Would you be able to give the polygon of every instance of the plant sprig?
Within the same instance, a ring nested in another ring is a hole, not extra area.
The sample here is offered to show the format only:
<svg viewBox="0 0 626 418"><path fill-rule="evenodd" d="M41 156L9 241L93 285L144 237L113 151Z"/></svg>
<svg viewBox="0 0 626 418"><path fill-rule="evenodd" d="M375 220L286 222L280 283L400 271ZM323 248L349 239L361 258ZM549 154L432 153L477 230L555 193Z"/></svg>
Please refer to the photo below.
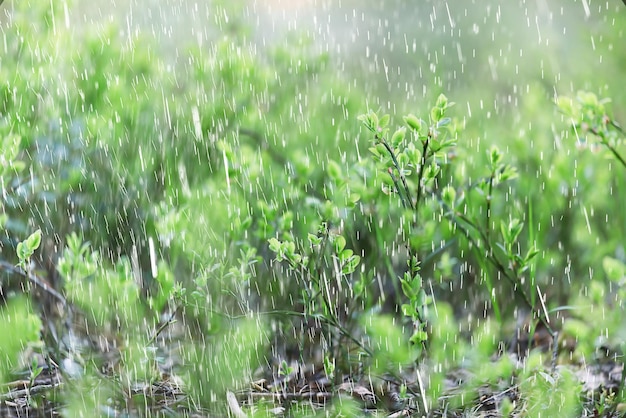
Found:
<svg viewBox="0 0 626 418"><path fill-rule="evenodd" d="M486 274L486 283L496 315L500 319L500 310L488 266L492 266L497 274L506 278L530 310L538 313L539 319L554 338L554 333L545 314L541 314L535 305L534 290L523 285L522 275L528 270L539 251L533 246L522 255L519 251L518 240L524 225L519 219L513 217L507 222L501 221L498 230L493 223L492 204L496 187L517 177L517 172L514 167L503 162L503 155L497 147L489 149L489 172L486 177L468 187L467 191L460 193L451 185L445 186L436 198L444 210L444 214L463 234L475 250L482 268ZM389 176L403 207L412 211L413 217L411 234L418 232L420 215L429 185L435 182L443 163L436 159L437 154L457 144L445 129L450 123L450 119L444 116L452 105L444 95L440 95L431 111L428 123L412 114L404 117L404 121L412 135L412 141L406 139L406 127L400 128L388 139L390 117L386 115L380 118L373 111L359 117L366 128L374 134L374 146L369 149ZM411 341L425 343L428 337L425 331L426 309L431 300L424 294L423 282L419 272L420 261L415 248L407 241L409 255L408 270L400 279L404 295L409 299L409 303L402 305L403 313L413 319L417 325ZM478 190L485 199L484 222L463 213L464 196L472 190ZM416 187L413 195L410 191L409 179L414 169ZM496 248L502 253L496 254Z"/></svg>
<svg viewBox="0 0 626 418"><path fill-rule="evenodd" d="M411 234L418 233L421 210L425 200L425 192L430 184L434 183L440 171L440 164L435 158L436 154L454 145L455 141L448 133L447 127L451 120L445 116L447 110L454 105L442 93L431 110L428 123L412 114L403 117L406 127L398 128L388 141L390 115L380 117L373 111L359 117L365 127L374 134L374 146L369 150L385 167L403 207L412 211ZM408 238L405 244L408 250L408 270L399 279L403 293L410 302L402 305L402 312L413 320L416 327L410 341L418 346L427 342L426 324L426 308L433 301L426 296L420 271L420 260L416 250ZM408 178L415 172L415 192L411 193ZM406 135L407 127L412 135L409 140Z"/></svg>
<svg viewBox="0 0 626 418"><path fill-rule="evenodd" d="M569 118L579 143L583 145L587 144L587 135L591 134L596 138L601 145L607 148L618 162L626 169L626 159L618 150L618 146L623 144L625 139L624 132L621 126L610 117L607 110L606 104L610 102L610 99L600 99L594 94L590 92L579 91L575 99L567 96L560 97L556 100L557 106L564 115Z"/></svg>

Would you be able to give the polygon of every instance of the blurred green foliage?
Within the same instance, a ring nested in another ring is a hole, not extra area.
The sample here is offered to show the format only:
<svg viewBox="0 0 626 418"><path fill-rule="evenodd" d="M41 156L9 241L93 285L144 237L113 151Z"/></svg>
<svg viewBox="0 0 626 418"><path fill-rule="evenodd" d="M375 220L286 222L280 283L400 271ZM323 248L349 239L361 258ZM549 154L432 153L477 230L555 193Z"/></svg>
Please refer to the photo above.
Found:
<svg viewBox="0 0 626 418"><path fill-rule="evenodd" d="M76 38L49 3L16 2L4 30L3 60L0 69L0 148L2 260L31 271L30 257L18 243L40 228L42 247L31 269L46 272L76 309L89 332L112 333L123 342L116 384L101 384L95 372L76 383L93 397L87 401L75 393L64 393L68 414L100 408L139 380L153 380L158 376L154 341L177 313L184 322L182 353L184 377L194 402L225 414L225 391L243 387L259 367L273 367L269 346L278 358L297 350L296 360L305 361L319 349L335 374L398 374L418 363L429 371L428 387L418 384L433 408L444 394L445 374L455 367L469 367L476 375L448 404L462 408L482 383L515 378L512 363L501 359L490 372L479 371L525 308L536 318L567 306L573 318L562 327L564 336L580 339L572 356L582 361L596 353L600 341L623 342L622 305L626 257L623 238L626 233L623 151L624 94L611 80L624 64L622 16L592 26L607 77L596 77L594 66L574 62L562 44L545 51L537 46L523 48L525 60L542 63L521 68L505 59L497 69L477 65L484 53L477 37L466 40L476 69L474 83L451 82L450 53L431 72L423 103L417 105L380 88L378 102L357 85L368 85L368 73L354 82L338 75L332 54L316 52L314 40L306 36L290 37L279 46L260 51L247 41L250 29L241 17L215 23L220 29L208 43L179 50L184 59L169 65L146 36L123 37L115 23ZM578 385L568 370L555 373L530 366L519 375L525 410L532 415L545 406L556 412L579 413ZM43 343L32 304L7 284L0 315L7 333L18 336L1 347L0 380L5 381L21 349ZM237 16L238 5L217 2L215 16ZM607 312L591 327L584 307ZM387 103L391 116L367 109L368 103ZM416 55L413 64L421 68L430 58ZM452 109L442 91L463 105ZM576 64L580 73L564 72L564 66ZM481 99L490 95L498 100L484 106ZM361 130L356 116L362 114L367 130ZM498 322L475 320L493 314ZM322 331L293 335L308 327ZM526 85L510 84L523 75ZM546 399L545 393L558 393L558 399ZM3 272L2 286L11 281Z"/></svg>

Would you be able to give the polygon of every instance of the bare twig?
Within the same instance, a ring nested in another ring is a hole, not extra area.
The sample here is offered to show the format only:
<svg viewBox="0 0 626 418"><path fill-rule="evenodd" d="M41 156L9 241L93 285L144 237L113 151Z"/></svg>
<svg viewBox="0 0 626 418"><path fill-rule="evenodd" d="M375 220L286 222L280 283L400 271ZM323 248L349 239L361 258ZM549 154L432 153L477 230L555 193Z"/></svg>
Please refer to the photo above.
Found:
<svg viewBox="0 0 626 418"><path fill-rule="evenodd" d="M63 305L64 308L68 306L66 299L57 291L44 280L34 273L29 271L28 272L21 268L4 261L0 261L0 270L4 270L10 273L26 278L34 285L38 288L46 293L51 296Z"/></svg>
<svg viewBox="0 0 626 418"><path fill-rule="evenodd" d="M160 324L158 328L155 331L153 335L148 342L148 346L149 345L155 342L156 338L170 325L175 322L175 316L179 310L180 306L177 306L171 313L167 319L167 320Z"/></svg>
<svg viewBox="0 0 626 418"><path fill-rule="evenodd" d="M28 388L19 390L11 391L5 394L0 394L0 401L14 400L22 398L27 398L33 395L40 393L45 392L60 386L61 385L60 381L55 383L35 385L35 386Z"/></svg>

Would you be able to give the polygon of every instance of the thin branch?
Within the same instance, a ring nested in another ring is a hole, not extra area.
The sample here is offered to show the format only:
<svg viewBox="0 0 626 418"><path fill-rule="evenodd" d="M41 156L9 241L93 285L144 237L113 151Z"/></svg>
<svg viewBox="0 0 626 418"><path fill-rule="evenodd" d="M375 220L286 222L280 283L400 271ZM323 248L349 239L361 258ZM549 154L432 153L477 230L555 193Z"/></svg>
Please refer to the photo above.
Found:
<svg viewBox="0 0 626 418"><path fill-rule="evenodd" d="M409 205L411 209L415 210L413 203L410 198L410 193L406 179L400 168L400 166L394 153L390 146L384 138L380 138L377 136L374 138L381 143L386 149L390 156L395 167L398 172L403 185L406 197L409 202ZM417 201L416 204L417 206Z"/></svg>
<svg viewBox="0 0 626 418"><path fill-rule="evenodd" d="M147 345L149 345L153 344L158 337L167 327L175 322L175 316L179 310L181 306L177 306L171 313L166 321L163 322L155 331L153 335L148 342Z"/></svg>
<svg viewBox="0 0 626 418"><path fill-rule="evenodd" d="M16 266L4 261L0 261L0 269L19 276L26 278L33 284L40 289L61 303L64 308L68 306L66 299L43 279L31 272L26 271L20 267Z"/></svg>
<svg viewBox="0 0 626 418"><path fill-rule="evenodd" d="M409 195L406 199L405 199L401 193L397 178L396 177L393 173L392 167L388 169L388 174L389 174L392 180L400 198L402 205L405 209L410 207L412 210L412 203ZM408 205L407 203L408 200Z"/></svg>
<svg viewBox="0 0 626 418"><path fill-rule="evenodd" d="M501 274L516 288L514 289L521 288L521 284L517 277L512 277L504 265L502 265L495 255L489 241L485 240L485 244L488 255L486 258L496 269ZM475 239L469 231L459 220L460 219L475 230L484 238L484 233L473 222L462 215L458 215L453 211L449 211L453 214L450 218L458 228L462 231L473 246L477 248L482 248L478 244ZM542 315L538 315L538 318L545 327L549 334L554 339L556 334L550 325L546 317ZM531 311L535 309L526 292L522 290L517 292L522 298L524 302ZM443 202L440 203L449 210Z"/></svg>
<svg viewBox="0 0 626 418"><path fill-rule="evenodd" d="M607 147L614 156L622 165L622 166L626 168L626 161L612 145L608 143L603 133L601 133L595 128L590 128L589 131L596 136L601 139L601 143ZM617 129L621 132L621 127ZM619 125L612 124L612 126L617 126Z"/></svg>
<svg viewBox="0 0 626 418"><path fill-rule="evenodd" d="M495 172L490 175L489 179L489 183L488 192L486 200L486 220L485 218L486 237L489 238L491 227L491 220L490 222L491 214L491 205L493 189L493 185L495 176Z"/></svg>
<svg viewBox="0 0 626 418"><path fill-rule="evenodd" d="M418 176L418 181L416 195L416 216L417 214L417 207L422 196L422 182L424 173L424 169L428 158L428 150L430 139L430 133L423 144L422 157L419 171ZM417 220L415 222L417 225Z"/></svg>

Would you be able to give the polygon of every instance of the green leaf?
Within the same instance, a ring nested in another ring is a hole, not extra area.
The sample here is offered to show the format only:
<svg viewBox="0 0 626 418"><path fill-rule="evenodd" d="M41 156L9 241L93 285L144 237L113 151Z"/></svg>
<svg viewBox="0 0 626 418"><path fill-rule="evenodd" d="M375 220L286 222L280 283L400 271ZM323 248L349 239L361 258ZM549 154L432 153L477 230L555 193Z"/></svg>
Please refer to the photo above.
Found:
<svg viewBox="0 0 626 418"><path fill-rule="evenodd" d="M362 316L362 326L365 333L371 338L373 355L370 367L374 373L383 373L388 370L399 370L415 360L415 352L407 342L402 329L393 317L385 315L378 316L373 314Z"/></svg>
<svg viewBox="0 0 626 418"><path fill-rule="evenodd" d="M174 294L175 290L180 291L180 286L177 290L177 284L168 264L161 260L158 264L158 273L155 279L159 286L159 290L152 298L152 303L155 311L159 313L175 295Z"/></svg>
<svg viewBox="0 0 626 418"><path fill-rule="evenodd" d="M16 252L21 264L23 264L32 256L35 251L40 245L41 241L42 233L40 229L31 234L25 241L19 242L16 248Z"/></svg>
<svg viewBox="0 0 626 418"><path fill-rule="evenodd" d="M407 155L409 159L409 163L416 167L421 163L421 152L411 143L404 152L405 155Z"/></svg>
<svg viewBox="0 0 626 418"><path fill-rule="evenodd" d="M348 197L349 202L353 204L356 204L361 198L360 194L356 193L350 193Z"/></svg>
<svg viewBox="0 0 626 418"><path fill-rule="evenodd" d="M6 337L0 339L0 381L6 382L10 376L10 371L19 365L21 355L26 347L37 346L41 345L40 338L40 333L42 325L38 315L34 311L31 301L26 296L22 295L14 298L8 298L5 306L0 309L0 334Z"/></svg>
<svg viewBox="0 0 626 418"><path fill-rule="evenodd" d="M501 223L501 231L506 245L511 245L516 242L518 237L522 230L524 225L519 219L514 218L510 220L507 225L503 220Z"/></svg>
<svg viewBox="0 0 626 418"><path fill-rule="evenodd" d="M42 235L42 231L39 229L36 231L27 238L26 243L26 244L30 250L34 252L40 246Z"/></svg>
<svg viewBox="0 0 626 418"><path fill-rule="evenodd" d="M448 99L444 94L440 94L437 99L436 104L435 106L438 108L445 109L449 107L448 103Z"/></svg>
<svg viewBox="0 0 626 418"><path fill-rule="evenodd" d="M448 117L441 119L437 124L437 128L445 127L446 126L450 124L451 120L449 117Z"/></svg>
<svg viewBox="0 0 626 418"><path fill-rule="evenodd" d="M278 372L279 376L288 376L292 373L294 369L288 365L288 364L284 359L280 364Z"/></svg>
<svg viewBox="0 0 626 418"><path fill-rule="evenodd" d="M296 255L296 250L295 243L292 241L286 241L284 242L283 242L282 246L286 254L291 257Z"/></svg>
<svg viewBox="0 0 626 418"><path fill-rule="evenodd" d="M281 244L279 240L275 238L270 238L268 241L270 250L275 253L278 253L281 249Z"/></svg>
<svg viewBox="0 0 626 418"><path fill-rule="evenodd" d="M241 230L244 231L248 229L249 229L252 224L252 218L249 216L248 215L241 223Z"/></svg>
<svg viewBox="0 0 626 418"><path fill-rule="evenodd" d="M386 114L388 115L384 115L380 120L378 126L378 128L382 130L383 129L388 126L388 125L390 121L390 115Z"/></svg>
<svg viewBox="0 0 626 418"><path fill-rule="evenodd" d="M533 245L527 252L526 255L524 259L524 263L526 264L529 262L539 254L539 250Z"/></svg>
<svg viewBox="0 0 626 418"><path fill-rule="evenodd" d="M498 168L502 160L503 156L499 149L495 146L492 146L489 153L490 163L492 172L496 171Z"/></svg>
<svg viewBox="0 0 626 418"><path fill-rule="evenodd" d="M442 200L450 209L454 209L455 205L456 195L456 190L451 186L447 186L443 189L442 194Z"/></svg>
<svg viewBox="0 0 626 418"><path fill-rule="evenodd" d="M340 254L343 250L345 248L346 242L345 238L343 236L339 235L337 236L336 236L334 240L335 252L336 254Z"/></svg>
<svg viewBox="0 0 626 418"><path fill-rule="evenodd" d="M17 255L20 261L24 261L29 257L26 245L25 246L24 242L20 242L17 244L16 251Z"/></svg>
<svg viewBox="0 0 626 418"><path fill-rule="evenodd" d="M607 276L612 282L619 283L626 279L626 264L619 260L608 256L603 258L602 263L604 271Z"/></svg>
<svg viewBox="0 0 626 418"><path fill-rule="evenodd" d="M429 299L424 290L421 286L421 279L420 282L420 287L414 302L418 308L419 309L429 304L428 303Z"/></svg>
<svg viewBox="0 0 626 418"><path fill-rule="evenodd" d="M523 228L524 224L523 222L519 221L519 219L513 218L509 224L509 228L511 232L511 236L513 241L517 241L518 238Z"/></svg>
<svg viewBox="0 0 626 418"><path fill-rule="evenodd" d="M498 177L498 181L502 182L513 179L517 178L518 174L516 168L508 165L506 166L505 166L503 170Z"/></svg>
<svg viewBox="0 0 626 418"><path fill-rule="evenodd" d="M417 134L421 136L423 136L423 132L425 123L416 116L412 114L410 114L404 117L404 119L405 123Z"/></svg>
<svg viewBox="0 0 626 418"><path fill-rule="evenodd" d="M418 345L428 340L428 334L424 331L420 330L416 330L412 335L410 339L411 344Z"/></svg>
<svg viewBox="0 0 626 418"><path fill-rule="evenodd" d="M379 155L384 155L388 154L388 150L387 149L383 144L379 143L375 146Z"/></svg>
<svg viewBox="0 0 626 418"><path fill-rule="evenodd" d="M579 111L575 106L574 102L571 98L566 96L557 97L556 104L560 111L570 118L577 118Z"/></svg>
<svg viewBox="0 0 626 418"><path fill-rule="evenodd" d="M327 164L327 171L329 176L333 181L338 182L342 179L342 172L341 168L338 163L333 160L329 160Z"/></svg>
<svg viewBox="0 0 626 418"><path fill-rule="evenodd" d="M371 111L366 114L358 116L358 118L364 125L367 129L375 133L377 133L379 124L378 118L375 112Z"/></svg>
<svg viewBox="0 0 626 418"><path fill-rule="evenodd" d="M370 112L368 116L369 118L370 126L376 131L379 126L379 120L377 114L374 112Z"/></svg>
<svg viewBox="0 0 626 418"><path fill-rule="evenodd" d="M408 155L406 153L402 152L403 153L398 154L397 159L399 165L402 166L409 164L410 160Z"/></svg>
<svg viewBox="0 0 626 418"><path fill-rule="evenodd" d="M344 249L339 255L339 259L342 264L351 258L353 254L353 250L349 249Z"/></svg>
<svg viewBox="0 0 626 418"><path fill-rule="evenodd" d="M353 255L343 267L342 270L342 274L351 274L355 271L359 264L361 259L359 255Z"/></svg>
<svg viewBox="0 0 626 418"><path fill-rule="evenodd" d="M592 107L593 108L597 108L600 104L600 103L597 96L593 93L586 91L579 91L577 94L577 100L584 106Z"/></svg>
<svg viewBox="0 0 626 418"><path fill-rule="evenodd" d="M391 144L393 148L397 148L402 142L405 138L406 132L406 127L402 127L397 130L396 130L391 139Z"/></svg>
<svg viewBox="0 0 626 418"><path fill-rule="evenodd" d="M320 245L321 241L322 241L322 237L320 237L314 234L310 233L307 236L310 243L315 246Z"/></svg>
<svg viewBox="0 0 626 418"><path fill-rule="evenodd" d="M331 360L329 356L325 355L323 360L324 366L324 370L325 374L328 378L332 380L334 375L335 369L335 362Z"/></svg>
<svg viewBox="0 0 626 418"><path fill-rule="evenodd" d="M379 150L378 145L374 147L369 147L368 149L372 155L373 154L376 157L381 157L381 153Z"/></svg>
<svg viewBox="0 0 626 418"><path fill-rule="evenodd" d="M411 285L411 283L406 280L402 279L401 280L401 284L402 290L404 294L409 300L413 300L416 296L416 292L414 292L413 288Z"/></svg>
<svg viewBox="0 0 626 418"><path fill-rule="evenodd" d="M431 108L431 114L430 112L431 119L434 124L438 124L438 123L443 117L445 113L445 108L437 107L438 106Z"/></svg>
<svg viewBox="0 0 626 418"><path fill-rule="evenodd" d="M404 317L405 316L413 318L417 316L417 314L416 310L413 305L409 304L403 304L401 307Z"/></svg>
<svg viewBox="0 0 626 418"><path fill-rule="evenodd" d="M433 179L438 175L440 171L440 167L434 162L428 166L426 170L424 178L428 179Z"/></svg>
<svg viewBox="0 0 626 418"><path fill-rule="evenodd" d="M270 207L264 200L260 199L261 200L257 200L257 207L261 212L263 217L269 222L273 221L276 219L277 211L275 207Z"/></svg>

